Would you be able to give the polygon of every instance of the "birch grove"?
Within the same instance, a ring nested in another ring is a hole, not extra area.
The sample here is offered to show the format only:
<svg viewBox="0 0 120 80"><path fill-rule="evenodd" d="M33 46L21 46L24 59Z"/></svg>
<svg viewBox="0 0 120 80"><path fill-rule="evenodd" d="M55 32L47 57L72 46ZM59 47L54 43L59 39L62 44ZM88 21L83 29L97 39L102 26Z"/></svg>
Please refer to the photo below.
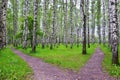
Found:
<svg viewBox="0 0 120 80"><path fill-rule="evenodd" d="M14 44L13 46L17 47L18 46L22 46L23 49L31 48L31 51L36 52L36 48L40 47L43 49L50 48L48 49L54 50L55 48L59 48L60 45L64 45L67 49L68 48L72 49L76 47L79 48L81 47L82 54L88 54L90 53L86 50L89 48L89 49L97 43L99 43L99 45L103 45L102 44L110 49L112 53L112 62L113 64L117 64L119 63L119 59L118 55L119 51L119 35L120 27L119 29L120 14L119 16L120 9L119 5L119 0L1 0L0 3L0 49L1 49L8 45Z"/></svg>

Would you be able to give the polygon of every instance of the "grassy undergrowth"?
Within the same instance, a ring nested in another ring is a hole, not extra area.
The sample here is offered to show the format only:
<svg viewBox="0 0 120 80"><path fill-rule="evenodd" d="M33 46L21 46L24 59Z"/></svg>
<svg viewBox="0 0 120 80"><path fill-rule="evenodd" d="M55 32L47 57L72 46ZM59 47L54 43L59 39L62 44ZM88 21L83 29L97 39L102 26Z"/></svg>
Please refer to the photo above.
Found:
<svg viewBox="0 0 120 80"><path fill-rule="evenodd" d="M56 66L58 66L63 69L71 69L76 71L79 70L83 65L84 67L84 65L95 51L95 50L97 46L98 45L92 45L91 48L88 49L87 47L87 55L82 55L82 49L81 45L78 49L75 45L72 50L71 48L70 50L69 46L67 49L64 45L60 45L59 48L55 48L52 50L48 49L50 48L41 49L41 45L40 47L37 47L37 49L36 53L31 53L31 48L28 48L25 50L21 48L18 48L18 49L27 54L33 56L37 57L48 63L52 64Z"/></svg>
<svg viewBox="0 0 120 80"><path fill-rule="evenodd" d="M103 68L112 76L116 77L120 77L120 66L112 65L112 55L111 50L106 46L108 45L105 46L101 45L101 49L104 53L105 54L103 62ZM120 49L119 48L119 53L120 53ZM120 56L119 54L119 59L120 57ZM120 63L120 60L119 61Z"/></svg>
<svg viewBox="0 0 120 80"><path fill-rule="evenodd" d="M12 49L7 48L0 51L0 80L29 80L27 79L28 77L28 76L32 75L32 70L31 69L26 62L22 60L19 56L15 55L11 50Z"/></svg>

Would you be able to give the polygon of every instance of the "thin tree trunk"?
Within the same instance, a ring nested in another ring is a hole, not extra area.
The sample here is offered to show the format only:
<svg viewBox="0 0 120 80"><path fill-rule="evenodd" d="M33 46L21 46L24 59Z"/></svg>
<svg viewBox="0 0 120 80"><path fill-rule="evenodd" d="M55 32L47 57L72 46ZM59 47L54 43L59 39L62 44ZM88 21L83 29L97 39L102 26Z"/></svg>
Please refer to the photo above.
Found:
<svg viewBox="0 0 120 80"><path fill-rule="evenodd" d="M87 0L86 4L87 3L86 5L87 9L86 8L87 12L86 10L87 14L87 23L88 35L87 33L88 37L88 48L90 48L90 34L89 21L89 0Z"/></svg>
<svg viewBox="0 0 120 80"><path fill-rule="evenodd" d="M14 46L17 46L17 41L15 37L17 33L18 27L18 0L13 0L13 21L14 31L13 42Z"/></svg>
<svg viewBox="0 0 120 80"><path fill-rule="evenodd" d="M63 5L64 11L64 41L67 48L67 42L68 44L67 39L67 0L66 1ZM65 0L63 0L63 1L64 1ZM64 6L64 4L65 4L65 5Z"/></svg>
<svg viewBox="0 0 120 80"><path fill-rule="evenodd" d="M52 34L51 38L50 49L53 49L53 45L55 42L55 36L56 36L55 32L56 28L55 30L56 26L56 0L53 0L53 21Z"/></svg>
<svg viewBox="0 0 120 80"><path fill-rule="evenodd" d="M42 49L46 48L45 47L45 42L46 30L47 32L46 27L47 27L46 24L46 15L47 11L46 13L47 7L46 3L47 4L46 0L44 0L44 7L43 11L44 9L43 14L43 32L42 45Z"/></svg>
<svg viewBox="0 0 120 80"><path fill-rule="evenodd" d="M111 6L110 5L110 0L108 3L108 24L109 22L108 29L108 46L111 50L111 28L110 24L111 20L110 17L111 17L109 13L110 13Z"/></svg>
<svg viewBox="0 0 120 80"><path fill-rule="evenodd" d="M106 41L105 40L105 30L106 22L105 13L106 15L105 10L105 1L103 0L103 32L102 30L103 34L103 44L104 46Z"/></svg>
<svg viewBox="0 0 120 80"><path fill-rule="evenodd" d="M79 33L80 29L78 27L77 32L77 47L79 47Z"/></svg>
<svg viewBox="0 0 120 80"><path fill-rule="evenodd" d="M78 21L78 17L77 4L78 0L75 0L75 13L76 17L75 15L75 21L76 33L76 44L78 48L79 46L79 42L80 44L79 39L79 30L80 30L77 23Z"/></svg>
<svg viewBox="0 0 120 80"><path fill-rule="evenodd" d="M98 0L97 5L97 10L98 8L97 13L97 21L98 33L99 40L99 44L101 44L101 28L100 21L101 15L100 17L101 13L101 0Z"/></svg>
<svg viewBox="0 0 120 80"><path fill-rule="evenodd" d="M92 32L91 33L92 37L91 35L93 45L95 42L95 16L94 7L95 1L93 0L92 3Z"/></svg>
<svg viewBox="0 0 120 80"><path fill-rule="evenodd" d="M71 43L70 47L72 50L73 45L73 0L70 0L70 31L71 29L70 34L70 45Z"/></svg>
<svg viewBox="0 0 120 80"><path fill-rule="evenodd" d="M23 49L26 49L27 45L27 41L28 31L28 1L30 0L25 0L24 15L25 19L24 17L25 21L24 19L24 25L23 38Z"/></svg>
<svg viewBox="0 0 120 80"><path fill-rule="evenodd" d="M86 47L86 17L85 8L85 4L84 0L81 0L81 6L83 18L83 41L82 50L82 54L87 54Z"/></svg>
<svg viewBox="0 0 120 80"><path fill-rule="evenodd" d="M34 17L33 30L33 37L32 42L33 40L32 45L32 52L35 52L36 51L36 47L37 37L36 33L37 31L37 20L38 8L38 0L34 0Z"/></svg>

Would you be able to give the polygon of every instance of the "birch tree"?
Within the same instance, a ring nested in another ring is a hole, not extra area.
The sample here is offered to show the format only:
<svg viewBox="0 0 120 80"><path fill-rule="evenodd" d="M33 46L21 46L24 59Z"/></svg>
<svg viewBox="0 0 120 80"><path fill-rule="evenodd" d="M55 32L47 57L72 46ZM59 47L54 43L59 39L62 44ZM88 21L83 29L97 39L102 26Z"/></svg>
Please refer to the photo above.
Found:
<svg viewBox="0 0 120 80"><path fill-rule="evenodd" d="M27 41L28 29L28 8L29 0L25 0L24 11L24 25L23 38L23 49L26 49L27 45Z"/></svg>
<svg viewBox="0 0 120 80"><path fill-rule="evenodd" d="M91 36L92 40L91 38L92 43L95 43L95 9L94 11L95 5L95 1L93 0L92 0L91 4L92 2L91 7L92 7L91 11L92 15L91 13L92 17L92 23L91 27L92 29Z"/></svg>
<svg viewBox="0 0 120 80"><path fill-rule="evenodd" d="M101 0L97 0L97 26L98 30L97 28L98 32L98 36L99 38L98 41L99 39L99 44L101 44L101 27L100 23L101 13Z"/></svg>
<svg viewBox="0 0 120 80"><path fill-rule="evenodd" d="M6 40L7 42L6 38L6 34L7 36L6 31L6 18L7 10L7 6L8 0L2 0L2 3L0 7L0 49L4 47L5 45L6 47Z"/></svg>
<svg viewBox="0 0 120 80"><path fill-rule="evenodd" d="M85 6L85 1L83 0L81 0L81 6L82 12L83 18L82 16L83 24L83 39L82 50L82 54L87 54L86 47L86 19Z"/></svg>
<svg viewBox="0 0 120 80"><path fill-rule="evenodd" d="M33 9L34 13L34 17L33 28L33 37L32 42L33 40L32 45L32 52L35 52L36 51L36 47L37 35L36 36L37 28L37 21L38 9L38 2L39 4L38 0L34 0L34 11Z"/></svg>
<svg viewBox="0 0 120 80"><path fill-rule="evenodd" d="M90 33L89 20L89 0L86 0L86 7L87 19L87 28L88 34L87 32L88 37L87 35L88 39L87 40L88 44L88 48L90 48Z"/></svg>
<svg viewBox="0 0 120 80"><path fill-rule="evenodd" d="M53 19L52 32L51 38L50 49L53 49L53 44L55 43L56 33L55 35L56 25L56 1L58 0L53 0Z"/></svg>
<svg viewBox="0 0 120 80"><path fill-rule="evenodd" d="M70 47L72 50L73 44L73 0L70 0L70 45L71 43Z"/></svg>
<svg viewBox="0 0 120 80"><path fill-rule="evenodd" d="M106 15L105 8L106 10L105 6L105 2L106 1L102 0L103 6L103 25L101 26L103 26L102 30L103 36L103 44L104 46L106 41L105 40L105 33L106 21Z"/></svg>
<svg viewBox="0 0 120 80"><path fill-rule="evenodd" d="M13 42L14 46L17 46L17 43L15 37L17 33L18 29L18 7L19 3L18 5L18 0L14 0L12 1L13 9L13 23L14 31Z"/></svg>
<svg viewBox="0 0 120 80"><path fill-rule="evenodd" d="M111 9L110 0L108 3L108 47L111 48L111 28L110 23L111 21L110 16L111 18L110 9Z"/></svg>
<svg viewBox="0 0 120 80"><path fill-rule="evenodd" d="M79 47L79 43L80 43L79 39L79 35L80 27L78 25L78 13L77 4L78 0L75 0L75 22L76 34L76 41L77 47Z"/></svg>
<svg viewBox="0 0 120 80"><path fill-rule="evenodd" d="M67 9L68 5L68 1L66 0L64 4L63 3L64 13L64 40L66 47L68 46L67 43L68 43L67 40L67 18L68 14L67 16L68 10ZM64 1L65 0L63 0L63 1Z"/></svg>
<svg viewBox="0 0 120 80"><path fill-rule="evenodd" d="M112 31L111 35L112 37L111 36L112 40L112 64L119 64L118 53L118 47L119 41L119 37L118 32L119 34L118 21L118 12L117 3L118 5L117 1L119 0L109 0L110 6L112 8L108 9L111 11L109 11L110 13L108 14L112 15L110 17L110 22L111 20L110 24Z"/></svg>
<svg viewBox="0 0 120 80"><path fill-rule="evenodd" d="M45 46L45 39L46 33L47 31L46 32L47 28L46 30L47 25L46 21L47 23L46 17L47 19L47 0L44 0L43 9L43 32L42 45L43 50Z"/></svg>

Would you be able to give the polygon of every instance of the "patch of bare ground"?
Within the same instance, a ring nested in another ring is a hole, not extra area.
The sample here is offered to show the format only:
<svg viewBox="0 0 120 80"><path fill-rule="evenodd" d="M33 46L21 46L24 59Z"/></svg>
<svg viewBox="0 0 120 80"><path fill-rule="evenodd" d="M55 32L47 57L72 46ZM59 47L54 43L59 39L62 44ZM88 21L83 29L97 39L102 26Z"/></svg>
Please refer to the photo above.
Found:
<svg viewBox="0 0 120 80"><path fill-rule="evenodd" d="M83 68L81 69L80 70L78 73L76 73L72 70L70 70L64 71L54 66L44 62L41 60L37 58L32 57L24 54L22 52L15 49L13 49L14 52L21 57L27 62L28 62L28 63L33 70L34 74L34 80L120 80L120 79L118 79L111 77L106 73L103 72L102 67L102 61L104 57L104 55L101 51L100 48L97 48L96 51L91 58Z"/></svg>

